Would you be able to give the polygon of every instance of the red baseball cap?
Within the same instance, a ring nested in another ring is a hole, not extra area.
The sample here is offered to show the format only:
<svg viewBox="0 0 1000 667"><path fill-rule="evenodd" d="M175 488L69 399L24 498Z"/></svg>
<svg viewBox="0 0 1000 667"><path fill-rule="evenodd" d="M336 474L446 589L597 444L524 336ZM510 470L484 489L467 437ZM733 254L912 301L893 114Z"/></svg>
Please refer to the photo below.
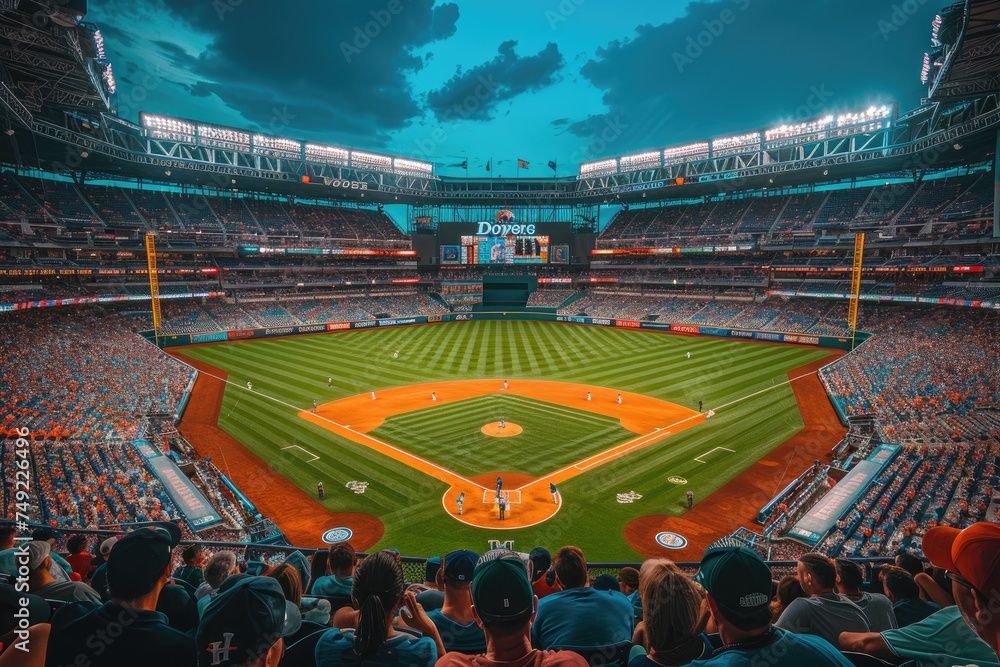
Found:
<svg viewBox="0 0 1000 667"><path fill-rule="evenodd" d="M931 528L925 534L922 541L922 549L933 565L957 574L970 583L984 596L1000 595L1000 525L980 521L963 530L942 526Z"/></svg>

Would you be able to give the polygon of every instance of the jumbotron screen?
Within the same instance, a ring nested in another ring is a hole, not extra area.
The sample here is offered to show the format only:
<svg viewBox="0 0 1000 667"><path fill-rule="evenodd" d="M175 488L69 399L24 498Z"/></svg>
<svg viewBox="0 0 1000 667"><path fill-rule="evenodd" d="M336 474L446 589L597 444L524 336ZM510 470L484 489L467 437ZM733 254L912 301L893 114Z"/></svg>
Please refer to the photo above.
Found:
<svg viewBox="0 0 1000 667"><path fill-rule="evenodd" d="M570 225L544 224L483 223L459 223L443 224L439 226L439 260L441 265L466 265L489 264L526 265L546 264L553 260L550 251L554 242L561 247L569 245Z"/></svg>

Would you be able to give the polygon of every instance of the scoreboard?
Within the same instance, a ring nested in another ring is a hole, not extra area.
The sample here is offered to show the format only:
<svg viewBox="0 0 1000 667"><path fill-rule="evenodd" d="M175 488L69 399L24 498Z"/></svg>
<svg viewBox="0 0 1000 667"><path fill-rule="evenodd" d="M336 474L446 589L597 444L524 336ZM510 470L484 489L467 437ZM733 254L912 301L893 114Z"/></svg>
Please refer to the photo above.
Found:
<svg viewBox="0 0 1000 667"><path fill-rule="evenodd" d="M570 225L566 223L506 224L482 222L478 223L443 223L439 225L439 261L441 265L536 265L569 263Z"/></svg>

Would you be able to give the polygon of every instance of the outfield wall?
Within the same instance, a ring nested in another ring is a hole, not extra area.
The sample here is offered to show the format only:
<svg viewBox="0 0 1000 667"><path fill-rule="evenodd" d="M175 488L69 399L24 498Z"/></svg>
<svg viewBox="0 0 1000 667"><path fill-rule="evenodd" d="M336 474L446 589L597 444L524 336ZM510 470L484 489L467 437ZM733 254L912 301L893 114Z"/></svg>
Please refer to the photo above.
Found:
<svg viewBox="0 0 1000 667"><path fill-rule="evenodd" d="M552 321L586 325L663 332L668 332L780 343L791 343L846 350L852 350L852 339L848 337L837 337L757 330L736 329L632 320L560 315L534 312L476 312L339 322L318 324L207 332L160 336L158 340L161 347L172 347L203 343L266 338L283 336L449 322L481 320L521 320ZM870 337L870 333L858 332L856 338L857 345ZM143 331L142 335L152 342L155 338L152 331Z"/></svg>

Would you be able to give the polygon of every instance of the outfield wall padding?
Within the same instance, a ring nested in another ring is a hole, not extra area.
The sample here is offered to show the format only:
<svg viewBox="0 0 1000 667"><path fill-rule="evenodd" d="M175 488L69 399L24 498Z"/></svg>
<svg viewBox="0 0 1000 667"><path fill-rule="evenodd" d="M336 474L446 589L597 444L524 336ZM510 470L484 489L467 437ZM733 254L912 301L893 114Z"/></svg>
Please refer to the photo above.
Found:
<svg viewBox="0 0 1000 667"><path fill-rule="evenodd" d="M850 351L855 340L858 345L872 335L860 330L853 342L851 337L837 337L781 332L725 328L633 320L559 315L544 312L502 311L498 312L453 313L438 315L405 317L292 326L207 332L159 337L161 348L203 343L264 338L327 332L405 326L421 324L480 320L521 320L550 321L596 326L709 336L769 342L802 344ZM141 334L149 340L154 340L152 332L146 331Z"/></svg>

